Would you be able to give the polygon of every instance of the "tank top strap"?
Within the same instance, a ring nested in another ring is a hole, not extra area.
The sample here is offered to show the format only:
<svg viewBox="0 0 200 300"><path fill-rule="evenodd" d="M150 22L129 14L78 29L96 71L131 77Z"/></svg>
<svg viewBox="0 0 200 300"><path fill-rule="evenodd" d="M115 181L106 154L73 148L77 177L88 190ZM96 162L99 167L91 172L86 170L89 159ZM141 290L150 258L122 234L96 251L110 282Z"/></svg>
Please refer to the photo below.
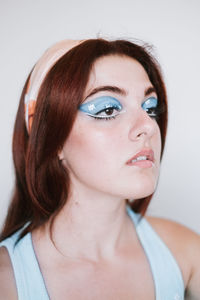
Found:
<svg viewBox="0 0 200 300"><path fill-rule="evenodd" d="M184 285L182 275L179 267L174 257L168 248L146 220L139 215L133 212L129 206L127 206L127 212L134 223L139 240L143 248L149 262L151 268L155 289L156 300L184 300ZM29 233L16 244L16 242L21 231L19 231L0 243L0 247L6 246L10 257L14 272L18 295L18 299L23 300L49 300L48 293L45 284L34 250L32 242L31 234Z"/></svg>
<svg viewBox="0 0 200 300"><path fill-rule="evenodd" d="M18 295L18 299L23 300L50 300L45 285L35 253L33 247L31 235L30 233L27 234L16 244L21 230L11 236L0 243L0 247L6 247L10 257L14 273Z"/></svg>
<svg viewBox="0 0 200 300"><path fill-rule="evenodd" d="M181 271L173 255L169 249L159 236L154 230L144 217L139 214L134 213L131 209L129 205L127 205L127 212L134 224L140 242L143 248L150 265L154 282L156 298L156 300L184 300L184 284Z"/></svg>

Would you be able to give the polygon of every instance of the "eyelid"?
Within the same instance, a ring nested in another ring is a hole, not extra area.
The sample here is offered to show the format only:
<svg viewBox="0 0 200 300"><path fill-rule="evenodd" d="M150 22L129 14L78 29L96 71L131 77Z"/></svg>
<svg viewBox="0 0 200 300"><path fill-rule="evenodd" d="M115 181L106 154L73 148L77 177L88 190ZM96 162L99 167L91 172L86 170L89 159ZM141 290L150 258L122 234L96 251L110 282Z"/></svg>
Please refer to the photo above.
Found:
<svg viewBox="0 0 200 300"><path fill-rule="evenodd" d="M106 109L107 108L114 108L120 111L124 108L123 107L120 102L116 98L109 96L102 96L82 104L79 106L79 110L80 110L88 115L93 116L95 116L100 112Z"/></svg>
<svg viewBox="0 0 200 300"><path fill-rule="evenodd" d="M114 113L111 115L105 116L107 115L97 115L99 114L96 115L87 113L87 115L95 118L96 119L109 119L114 118L120 114L121 114L126 111L121 111L123 112L118 112Z"/></svg>
<svg viewBox="0 0 200 300"><path fill-rule="evenodd" d="M141 104L143 105L141 105L143 109L153 108L157 107L158 103L158 101L157 97L153 96L152 96L148 98Z"/></svg>

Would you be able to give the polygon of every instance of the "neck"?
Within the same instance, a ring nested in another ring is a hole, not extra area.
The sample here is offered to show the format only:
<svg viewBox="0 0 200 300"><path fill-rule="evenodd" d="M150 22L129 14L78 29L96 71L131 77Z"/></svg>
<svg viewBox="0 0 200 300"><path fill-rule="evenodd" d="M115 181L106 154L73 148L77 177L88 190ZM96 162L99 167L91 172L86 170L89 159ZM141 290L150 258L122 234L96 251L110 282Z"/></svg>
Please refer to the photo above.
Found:
<svg viewBox="0 0 200 300"><path fill-rule="evenodd" d="M54 221L52 229L52 240L57 250L64 256L76 259L80 259L96 261L109 256L113 256L116 251L122 247L128 237L133 236L133 227L126 212L126 204L125 200L115 198L104 195L98 195L97 193L88 195L88 192L87 197L83 193L80 198L77 194L70 197L65 205Z"/></svg>

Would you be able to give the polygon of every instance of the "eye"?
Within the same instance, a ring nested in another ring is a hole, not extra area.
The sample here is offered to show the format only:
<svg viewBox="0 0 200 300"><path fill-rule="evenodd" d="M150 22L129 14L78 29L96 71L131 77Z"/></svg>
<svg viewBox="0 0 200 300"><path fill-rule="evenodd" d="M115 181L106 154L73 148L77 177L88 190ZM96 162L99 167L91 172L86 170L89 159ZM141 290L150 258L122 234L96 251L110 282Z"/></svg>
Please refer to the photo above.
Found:
<svg viewBox="0 0 200 300"><path fill-rule="evenodd" d="M104 111L107 116L108 114L108 116L113 114L114 108L112 107L105 109L105 111Z"/></svg>
<svg viewBox="0 0 200 300"><path fill-rule="evenodd" d="M106 108L94 115L92 116L96 119L104 119L106 120L113 119L120 113L119 108L115 107L109 107L107 108Z"/></svg>
<svg viewBox="0 0 200 300"><path fill-rule="evenodd" d="M141 106L142 106L142 107L147 113L151 118L157 118L159 114L158 103L158 99L154 97L151 97L147 99L143 102Z"/></svg>
<svg viewBox="0 0 200 300"><path fill-rule="evenodd" d="M115 118L122 110L122 106L120 102L115 98L110 96L102 96L88 102L84 103L79 106L79 110L83 112L89 116L94 118L97 119L109 120Z"/></svg>

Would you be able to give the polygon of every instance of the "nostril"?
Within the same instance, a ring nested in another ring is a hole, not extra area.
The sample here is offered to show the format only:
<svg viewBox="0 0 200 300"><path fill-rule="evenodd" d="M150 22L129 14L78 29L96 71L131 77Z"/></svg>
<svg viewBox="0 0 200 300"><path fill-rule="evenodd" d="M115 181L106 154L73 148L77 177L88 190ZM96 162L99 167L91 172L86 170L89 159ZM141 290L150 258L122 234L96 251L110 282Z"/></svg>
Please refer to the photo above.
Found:
<svg viewBox="0 0 200 300"><path fill-rule="evenodd" d="M146 135L146 132L142 132L140 133L139 134L138 132L137 137L142 137L140 136Z"/></svg>
<svg viewBox="0 0 200 300"><path fill-rule="evenodd" d="M140 111L139 111L136 117L132 123L130 123L129 132L129 139L132 140L136 140L150 138L156 131L156 127L158 126L154 119L151 119L147 113L143 110L142 110Z"/></svg>

